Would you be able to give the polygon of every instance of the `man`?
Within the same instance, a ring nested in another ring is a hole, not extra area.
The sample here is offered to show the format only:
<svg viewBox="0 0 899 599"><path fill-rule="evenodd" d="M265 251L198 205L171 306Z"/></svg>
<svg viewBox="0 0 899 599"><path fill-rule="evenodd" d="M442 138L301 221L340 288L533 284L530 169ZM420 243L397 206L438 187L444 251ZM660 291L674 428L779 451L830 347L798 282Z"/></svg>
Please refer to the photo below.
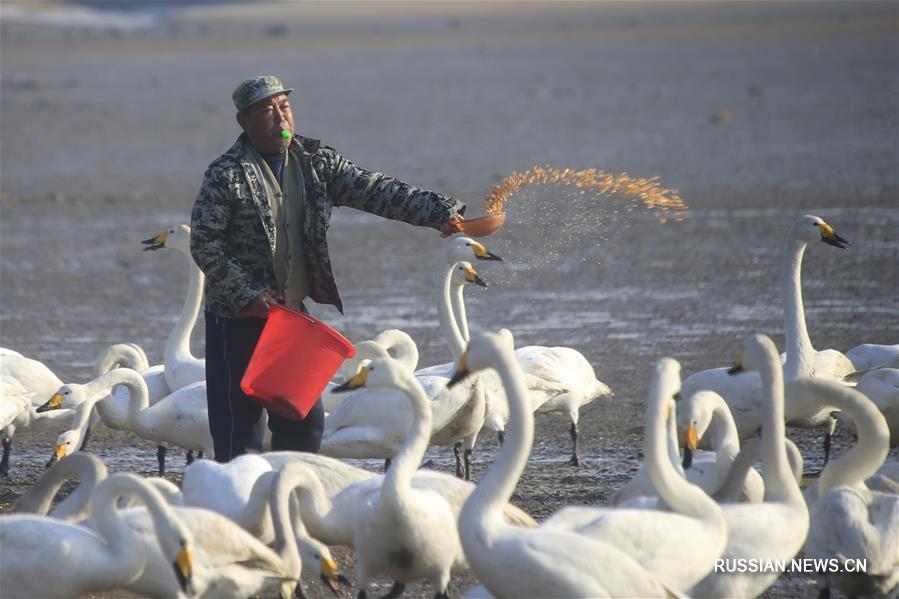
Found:
<svg viewBox="0 0 899 599"><path fill-rule="evenodd" d="M348 206L388 218L438 229L444 237L457 232L466 206L455 199L408 185L404 182L359 168L317 140L296 135L289 94L278 78L267 74L241 82L232 95L242 133L233 146L208 167L192 212L191 252L206 277L206 367L209 422L217 460L224 463L250 449L261 450L261 440L254 430L261 417L262 407L241 392L240 383L265 322L271 304L277 302L305 311L305 298L342 309L329 258L326 235L333 206ZM273 450L319 451L324 415L320 400L303 421L291 420L270 412L268 418Z"/></svg>

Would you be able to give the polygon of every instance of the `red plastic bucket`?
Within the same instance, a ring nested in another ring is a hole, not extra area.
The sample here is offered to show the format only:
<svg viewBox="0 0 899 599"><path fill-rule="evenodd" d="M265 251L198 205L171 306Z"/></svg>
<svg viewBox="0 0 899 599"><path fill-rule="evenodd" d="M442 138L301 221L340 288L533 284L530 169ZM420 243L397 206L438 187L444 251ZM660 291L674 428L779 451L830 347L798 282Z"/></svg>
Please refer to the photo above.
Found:
<svg viewBox="0 0 899 599"><path fill-rule="evenodd" d="M344 360L353 356L355 352L353 345L340 334L319 320L298 310L275 304L271 308L267 321L241 382L242 390L272 412L291 419L301 419L306 416Z"/></svg>

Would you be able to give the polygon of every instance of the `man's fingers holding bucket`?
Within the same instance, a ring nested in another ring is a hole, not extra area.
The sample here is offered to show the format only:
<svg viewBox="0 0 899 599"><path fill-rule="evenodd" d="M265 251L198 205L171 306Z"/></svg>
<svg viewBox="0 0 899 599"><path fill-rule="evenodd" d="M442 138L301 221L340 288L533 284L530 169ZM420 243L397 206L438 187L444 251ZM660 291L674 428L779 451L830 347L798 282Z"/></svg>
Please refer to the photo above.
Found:
<svg viewBox="0 0 899 599"><path fill-rule="evenodd" d="M273 296L267 291L262 291L240 312L239 317L243 318L252 317L267 318L270 309L270 305L275 302Z"/></svg>

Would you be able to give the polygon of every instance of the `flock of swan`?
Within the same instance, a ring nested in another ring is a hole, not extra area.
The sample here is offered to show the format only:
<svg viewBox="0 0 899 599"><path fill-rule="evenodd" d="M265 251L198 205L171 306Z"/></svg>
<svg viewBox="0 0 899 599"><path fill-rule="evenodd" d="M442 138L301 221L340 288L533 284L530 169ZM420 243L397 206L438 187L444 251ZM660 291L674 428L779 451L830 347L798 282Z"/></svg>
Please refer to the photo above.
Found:
<svg viewBox="0 0 899 599"><path fill-rule="evenodd" d="M803 215L790 230L783 283L786 350L781 356L768 336L745 337L737 366L697 372L682 379L678 361L665 357L655 365L645 408L643 466L604 506L566 506L539 523L510 501L532 451L535 412L562 414L570 420L573 465L578 465L578 413L586 403L613 395L581 352L569 347L515 346L511 331L470 333L463 296L466 285L487 285L472 263L501 259L472 238L450 239L437 306L438 322L453 360L419 369L417 344L405 331L389 330L361 343L322 394L327 414L321 454L274 452L243 455L223 465L206 458L214 456L207 420L204 362L191 354L188 342L202 302L203 275L189 258L189 228L181 224L145 242L147 249L172 248L187 255L191 278L182 311L165 347L164 363L153 367L136 344L111 345L98 359L90 383L65 385L44 364L4 348L0 354L4 474L9 469L13 434L37 430L58 434L45 475L17 498L15 514L0 515L0 594L4 597L69 597L121 587L151 597L245 597L263 594L303 597L310 585L322 584L339 597L345 585L364 598L377 576L393 581L388 597L400 597L408 584L426 580L435 596L446 597L452 575L470 571L481 585L467 591L473 597L755 597L770 587L784 570L775 568L723 568L722 564L789 563L800 553L838 566L816 572L822 591L838 590L850 596L899 597L899 463L888 454L899 442L899 345L862 345L844 352L814 349L806 329L801 290L801 262L808 244L850 245L819 217ZM99 458L85 450L91 428L102 424L155 441L160 477L110 472ZM785 433L789 427L826 427L825 467L816 482L803 478L803 457ZM477 485L470 481L470 463L482 430L498 434L501 448ZM456 459L455 474L420 468L429 445L451 446ZM858 441L842 455L830 460L828 439L838 420L851 427ZM190 452L180 487L165 478L165 455L170 446ZM332 545L355 550L355 582L342 574L331 553ZM383 475L350 465L343 458L386 459ZM57 491L71 478L80 481L74 491L54 506ZM863 560L863 572L848 566Z"/></svg>

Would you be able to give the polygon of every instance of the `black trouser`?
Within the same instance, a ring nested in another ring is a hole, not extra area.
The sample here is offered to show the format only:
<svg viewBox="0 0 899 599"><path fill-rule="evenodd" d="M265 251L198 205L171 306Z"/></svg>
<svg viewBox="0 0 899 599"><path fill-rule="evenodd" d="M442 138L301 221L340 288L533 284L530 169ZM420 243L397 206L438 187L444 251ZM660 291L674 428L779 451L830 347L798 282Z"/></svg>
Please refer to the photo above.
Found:
<svg viewBox="0 0 899 599"><path fill-rule="evenodd" d="M264 408L241 391L240 383L266 321L255 317L235 319L218 316L207 311L205 315L206 323L206 366L208 414L210 430L214 441L215 460L225 462L250 450L262 452L262 428L258 425ZM268 426L272 433L272 449L301 451L317 453L320 448L324 422L324 411L320 398L303 420L291 420L268 411Z"/></svg>

